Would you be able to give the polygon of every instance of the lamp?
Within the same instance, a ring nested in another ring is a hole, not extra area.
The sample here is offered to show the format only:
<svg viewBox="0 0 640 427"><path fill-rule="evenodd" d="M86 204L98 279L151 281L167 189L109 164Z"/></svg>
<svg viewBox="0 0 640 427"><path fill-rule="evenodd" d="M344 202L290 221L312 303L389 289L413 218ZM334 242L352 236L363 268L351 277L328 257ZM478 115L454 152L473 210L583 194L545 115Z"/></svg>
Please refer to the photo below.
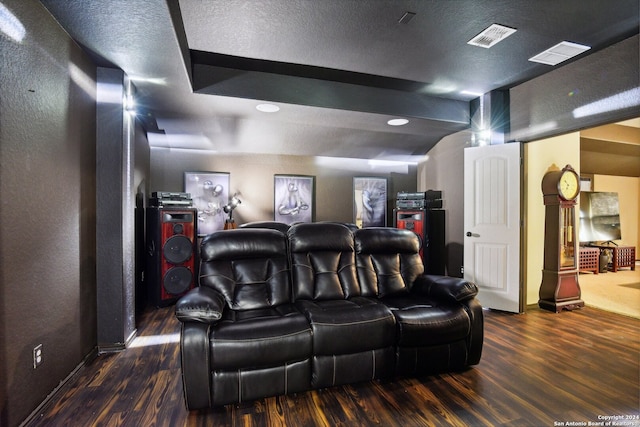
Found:
<svg viewBox="0 0 640 427"><path fill-rule="evenodd" d="M238 198L238 193L235 193L232 197L230 201L223 207L223 211L229 215L228 219L225 222L224 229L235 229L236 225L232 217L233 211L242 201Z"/></svg>

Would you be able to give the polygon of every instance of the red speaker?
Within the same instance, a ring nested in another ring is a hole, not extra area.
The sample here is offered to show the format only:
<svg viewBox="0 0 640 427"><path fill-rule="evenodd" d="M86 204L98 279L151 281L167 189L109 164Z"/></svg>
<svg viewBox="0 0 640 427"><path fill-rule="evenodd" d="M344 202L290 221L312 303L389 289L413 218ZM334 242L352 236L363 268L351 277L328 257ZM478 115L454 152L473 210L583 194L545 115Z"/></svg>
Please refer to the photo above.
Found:
<svg viewBox="0 0 640 427"><path fill-rule="evenodd" d="M426 216L426 210L422 209L408 210L394 209L395 213L394 219L396 228L405 229L412 231L420 238L421 245L420 250L420 255L424 260L424 245L426 228L425 224Z"/></svg>
<svg viewBox="0 0 640 427"><path fill-rule="evenodd" d="M189 208L185 209L152 207L147 209L147 215L148 284L147 288L152 303L156 306L161 307L170 305L195 286L197 278L197 210Z"/></svg>

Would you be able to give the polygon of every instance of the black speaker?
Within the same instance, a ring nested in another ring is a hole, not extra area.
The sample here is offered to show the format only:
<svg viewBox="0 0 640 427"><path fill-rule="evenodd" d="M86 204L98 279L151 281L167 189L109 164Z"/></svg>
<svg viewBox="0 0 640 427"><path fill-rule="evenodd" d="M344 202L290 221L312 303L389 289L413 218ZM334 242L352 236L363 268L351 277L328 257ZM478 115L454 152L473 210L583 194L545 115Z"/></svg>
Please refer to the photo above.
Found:
<svg viewBox="0 0 640 427"><path fill-rule="evenodd" d="M441 209L429 209L427 212L427 229L428 245L428 263L425 270L427 274L445 275L446 269L445 227L445 211Z"/></svg>
<svg viewBox="0 0 640 427"><path fill-rule="evenodd" d="M147 225L147 290L153 304L158 307L169 306L195 286L197 278L197 209L188 208L184 209L152 207L147 209L146 221Z"/></svg>

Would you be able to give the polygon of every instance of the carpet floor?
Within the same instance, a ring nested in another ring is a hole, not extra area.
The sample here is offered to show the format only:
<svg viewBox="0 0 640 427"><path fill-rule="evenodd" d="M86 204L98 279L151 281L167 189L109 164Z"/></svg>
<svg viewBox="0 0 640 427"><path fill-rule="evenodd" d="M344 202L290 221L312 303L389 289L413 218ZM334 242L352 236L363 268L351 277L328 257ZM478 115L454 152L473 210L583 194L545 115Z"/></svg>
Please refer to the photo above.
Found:
<svg viewBox="0 0 640 427"><path fill-rule="evenodd" d="M581 289L582 299L585 303L585 305L625 315L636 318L640 318L640 262L636 262L635 272L629 268L622 269L615 272L611 272L595 274L591 273L579 273L579 284Z"/></svg>

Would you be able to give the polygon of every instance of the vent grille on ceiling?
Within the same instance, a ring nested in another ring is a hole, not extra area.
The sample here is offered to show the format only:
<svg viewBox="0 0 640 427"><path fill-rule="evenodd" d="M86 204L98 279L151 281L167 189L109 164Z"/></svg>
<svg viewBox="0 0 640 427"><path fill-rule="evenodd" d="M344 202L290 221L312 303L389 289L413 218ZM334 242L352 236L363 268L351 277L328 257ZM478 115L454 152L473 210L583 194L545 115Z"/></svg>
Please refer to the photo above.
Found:
<svg viewBox="0 0 640 427"><path fill-rule="evenodd" d="M489 48L516 32L516 29L511 28L496 24L493 24L487 28L468 42L468 44L484 48Z"/></svg>
<svg viewBox="0 0 640 427"><path fill-rule="evenodd" d="M582 45L565 41L564 41L540 53L529 59L529 61L541 63L549 65L557 65L557 64L580 54L590 49L589 46Z"/></svg>

